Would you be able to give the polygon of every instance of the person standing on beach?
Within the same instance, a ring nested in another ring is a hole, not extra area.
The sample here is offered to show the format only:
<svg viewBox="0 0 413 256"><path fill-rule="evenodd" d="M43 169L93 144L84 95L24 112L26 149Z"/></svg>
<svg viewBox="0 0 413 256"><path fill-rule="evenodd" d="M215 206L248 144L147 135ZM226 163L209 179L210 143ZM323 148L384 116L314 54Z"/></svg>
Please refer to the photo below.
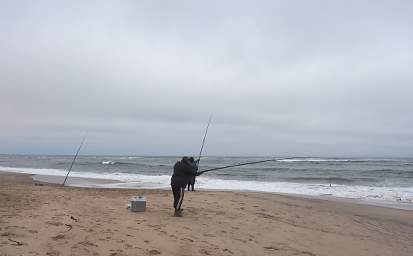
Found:
<svg viewBox="0 0 413 256"><path fill-rule="evenodd" d="M196 170L193 165L190 161L188 157L184 156L181 161L178 161L174 166L173 174L171 178L171 185L174 198L174 202L173 205L175 210L174 215L176 217L182 217L182 211L181 207L183 202L184 194L185 189L189 182L190 178L196 174Z"/></svg>
<svg viewBox="0 0 413 256"><path fill-rule="evenodd" d="M187 187L188 191L194 191L194 185L196 180L196 176L194 175L190 177L189 182ZM198 171L198 166L199 160L195 161L193 157L190 157L189 160L191 164L195 170L196 171Z"/></svg>

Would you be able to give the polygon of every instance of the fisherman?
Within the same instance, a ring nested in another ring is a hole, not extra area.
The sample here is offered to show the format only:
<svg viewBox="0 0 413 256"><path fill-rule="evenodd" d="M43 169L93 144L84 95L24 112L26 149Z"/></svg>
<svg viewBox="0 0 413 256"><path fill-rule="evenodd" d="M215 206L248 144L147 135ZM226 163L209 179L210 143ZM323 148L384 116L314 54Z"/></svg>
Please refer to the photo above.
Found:
<svg viewBox="0 0 413 256"><path fill-rule="evenodd" d="M185 189L188 184L191 177L195 175L197 171L193 164L190 161L188 157L184 156L181 161L178 161L174 166L173 174L171 178L171 185L174 198L174 203L173 205L175 210L174 215L176 217L182 217L182 210L181 208L184 196Z"/></svg>
<svg viewBox="0 0 413 256"><path fill-rule="evenodd" d="M196 176L194 175L190 177L189 182L187 186L188 191L194 191L194 185L196 180ZM195 161L193 157L190 157L189 160L191 164L195 170L196 171L198 171L198 167L199 159Z"/></svg>

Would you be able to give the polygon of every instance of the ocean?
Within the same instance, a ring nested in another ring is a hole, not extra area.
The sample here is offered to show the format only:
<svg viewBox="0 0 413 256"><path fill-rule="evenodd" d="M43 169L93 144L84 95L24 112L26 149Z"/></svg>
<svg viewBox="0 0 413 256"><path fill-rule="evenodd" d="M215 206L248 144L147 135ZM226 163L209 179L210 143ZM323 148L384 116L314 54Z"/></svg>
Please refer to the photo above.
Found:
<svg viewBox="0 0 413 256"><path fill-rule="evenodd" d="M413 158L336 158L314 157L297 157L275 161L220 170L205 173L197 178L196 189L267 192L272 193L281 193L304 196L329 197L355 200L367 203L394 206L400 208L413 209ZM117 180L111 183L87 182L78 184L76 186L108 188L128 188L169 189L170 179L174 163L181 157L149 156L79 156L76 161L71 172L70 177ZM0 155L0 171L46 175L65 176L74 156L24 155ZM241 163L269 159L264 157L215 157L211 156L201 158L199 169L202 170Z"/></svg>

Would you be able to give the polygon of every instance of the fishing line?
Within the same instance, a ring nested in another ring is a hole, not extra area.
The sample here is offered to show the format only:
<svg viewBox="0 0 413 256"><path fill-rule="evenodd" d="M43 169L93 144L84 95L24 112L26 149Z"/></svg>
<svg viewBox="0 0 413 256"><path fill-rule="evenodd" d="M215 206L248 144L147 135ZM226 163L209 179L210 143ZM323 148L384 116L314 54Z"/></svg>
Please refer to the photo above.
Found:
<svg viewBox="0 0 413 256"><path fill-rule="evenodd" d="M237 164L227 166L219 167L214 168L201 171L197 172L197 175L200 175L206 172L207 172L224 169L228 168L241 166L246 165L261 163L266 162L275 162L283 160L296 159L296 157L292 157L292 158L274 159L261 160L259 161L249 162Z"/></svg>

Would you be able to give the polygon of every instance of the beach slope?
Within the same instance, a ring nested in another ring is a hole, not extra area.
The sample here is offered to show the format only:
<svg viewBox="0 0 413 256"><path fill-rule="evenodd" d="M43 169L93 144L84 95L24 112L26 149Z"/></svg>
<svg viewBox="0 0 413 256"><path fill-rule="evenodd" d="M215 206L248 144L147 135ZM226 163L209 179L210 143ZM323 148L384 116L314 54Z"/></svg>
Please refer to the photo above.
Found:
<svg viewBox="0 0 413 256"><path fill-rule="evenodd" d="M34 185L29 175L0 173L0 255L182 255L323 255L327 256L342 255L410 255L413 250L413 211L402 210L340 202L258 193L236 192L213 192L199 191L186 193L183 206L184 210L184 218L172 217L172 192L159 190L135 190L91 189L43 185L39 186ZM142 213L132 213L126 208L130 198L139 195L147 196L147 211Z"/></svg>

